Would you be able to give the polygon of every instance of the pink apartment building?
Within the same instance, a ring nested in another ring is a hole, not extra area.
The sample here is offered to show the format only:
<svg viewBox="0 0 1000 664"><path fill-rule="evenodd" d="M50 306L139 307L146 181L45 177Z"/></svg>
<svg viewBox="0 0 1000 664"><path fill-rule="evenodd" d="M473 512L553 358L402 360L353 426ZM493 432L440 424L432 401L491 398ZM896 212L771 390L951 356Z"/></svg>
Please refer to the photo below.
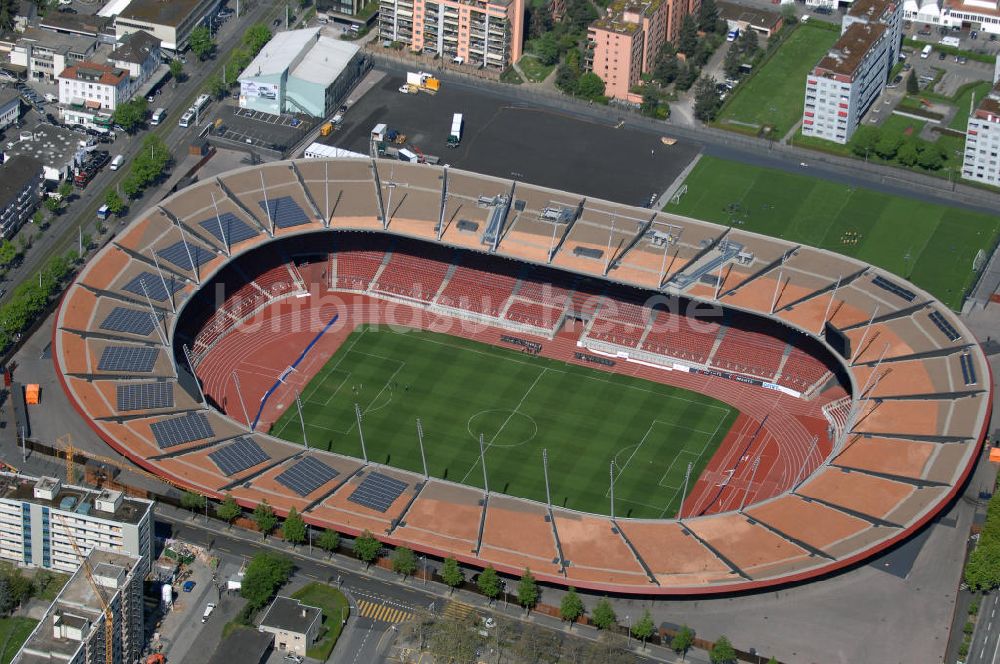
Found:
<svg viewBox="0 0 1000 664"><path fill-rule="evenodd" d="M620 0L607 8L606 15L590 25L588 32L588 48L585 62L588 69L598 75L606 84L606 96L637 102L641 101L641 96L629 91L640 83L640 75L652 68L658 51L665 41L676 39L684 16L697 10L699 0Z"/></svg>
<svg viewBox="0 0 1000 664"><path fill-rule="evenodd" d="M503 69L521 57L523 46L524 0L380 0L379 34L382 39L405 43L413 51L436 55L472 65Z"/></svg>

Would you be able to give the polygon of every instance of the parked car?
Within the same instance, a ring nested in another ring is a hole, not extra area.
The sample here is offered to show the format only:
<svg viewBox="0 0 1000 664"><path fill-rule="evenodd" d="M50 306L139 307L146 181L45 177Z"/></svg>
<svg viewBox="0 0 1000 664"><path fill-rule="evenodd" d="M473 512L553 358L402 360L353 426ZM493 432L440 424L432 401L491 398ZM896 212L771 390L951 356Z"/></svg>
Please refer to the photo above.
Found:
<svg viewBox="0 0 1000 664"><path fill-rule="evenodd" d="M192 580L188 580L183 584L182 588L183 592L191 593L196 584L196 582Z"/></svg>

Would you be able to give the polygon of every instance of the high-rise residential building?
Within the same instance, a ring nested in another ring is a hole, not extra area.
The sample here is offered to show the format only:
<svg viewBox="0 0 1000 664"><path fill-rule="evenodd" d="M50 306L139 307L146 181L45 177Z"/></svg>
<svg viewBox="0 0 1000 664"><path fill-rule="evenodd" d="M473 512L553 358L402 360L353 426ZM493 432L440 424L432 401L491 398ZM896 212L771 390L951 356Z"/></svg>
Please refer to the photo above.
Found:
<svg viewBox="0 0 1000 664"><path fill-rule="evenodd" d="M13 660L17 664L105 664L106 647L113 647L113 661L117 664L132 664L141 660L143 648L143 560L139 557L95 549L88 554L86 563L69 580ZM111 637L108 636L104 606L109 608L112 619Z"/></svg>
<svg viewBox="0 0 1000 664"><path fill-rule="evenodd" d="M475 66L504 69L522 56L525 0L381 0L379 18L379 35L381 39L402 43L412 50Z"/></svg>
<svg viewBox="0 0 1000 664"><path fill-rule="evenodd" d="M605 15L592 23L588 29L588 40L585 62L586 68L599 76L605 83L605 95L638 103L642 96L632 92L632 88L639 85L641 74L653 69L657 53L665 41L676 41L684 16L697 10L699 3L695 0L618 0L605 9Z"/></svg>
<svg viewBox="0 0 1000 664"><path fill-rule="evenodd" d="M1000 136L1000 81L998 81L987 96L981 100L969 119L967 128L962 177L995 186L1000 186Z"/></svg>
<svg viewBox="0 0 1000 664"><path fill-rule="evenodd" d="M153 559L153 502L124 496L121 492L108 490L98 491L64 484L54 477L35 478L0 472L0 558L21 565L71 572L75 572L81 561L74 551L72 539L84 555L95 548L139 557L142 578L148 573Z"/></svg>
<svg viewBox="0 0 1000 664"><path fill-rule="evenodd" d="M828 53L807 76L802 126L802 134L844 144L850 139L864 115L885 87L890 73L898 58L901 45L901 29L902 17L901 4L895 0L856 0L843 18L841 36Z"/></svg>

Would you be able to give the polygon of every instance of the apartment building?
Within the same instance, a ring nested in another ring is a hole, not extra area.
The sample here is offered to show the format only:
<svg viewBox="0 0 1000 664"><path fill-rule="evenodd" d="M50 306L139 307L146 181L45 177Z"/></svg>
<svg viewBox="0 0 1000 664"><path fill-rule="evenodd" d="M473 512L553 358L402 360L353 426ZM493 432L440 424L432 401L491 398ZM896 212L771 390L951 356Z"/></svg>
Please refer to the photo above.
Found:
<svg viewBox="0 0 1000 664"><path fill-rule="evenodd" d="M894 0L856 0L843 18L841 36L830 51L807 76L802 126L802 134L843 144L849 141L864 115L885 87L892 68L898 59L901 43L902 6Z"/></svg>
<svg viewBox="0 0 1000 664"><path fill-rule="evenodd" d="M88 59L94 55L97 45L97 39L52 32L29 27L16 42L10 54L11 64L26 68L29 80L52 82L67 67Z"/></svg>
<svg viewBox="0 0 1000 664"><path fill-rule="evenodd" d="M701 0L616 0L605 11L605 15L592 23L588 29L588 41L584 63L585 68L599 76L605 83L606 96L637 103L641 102L641 96L630 90L640 83L641 74L648 72L653 68L657 53L665 41L676 41L684 15L697 11Z"/></svg>
<svg viewBox="0 0 1000 664"><path fill-rule="evenodd" d="M62 71L58 77L60 111L64 122L68 124L94 125L109 126L111 115L120 103L126 102L132 91L128 70L108 65L91 62L81 62Z"/></svg>
<svg viewBox="0 0 1000 664"><path fill-rule="evenodd" d="M523 47L524 11L524 0L381 0L379 18L379 35L381 39L405 44L411 50L450 59L454 62L503 70L521 57Z"/></svg>
<svg viewBox="0 0 1000 664"><path fill-rule="evenodd" d="M12 661L17 664L104 664L106 648L113 648L113 662L125 664L139 662L143 652L143 587L142 558L95 548L87 556L86 564L76 571L53 602L42 619ZM112 630L108 635L103 606L106 602L112 615Z"/></svg>
<svg viewBox="0 0 1000 664"><path fill-rule="evenodd" d="M163 49L178 52L182 51L187 47L191 32L199 25L205 24L209 16L214 13L220 4L220 0L132 0L115 19L116 40L121 41L124 36L140 30L147 32L159 40Z"/></svg>
<svg viewBox="0 0 1000 664"><path fill-rule="evenodd" d="M20 117L20 96L14 89L0 89L0 130L4 129L18 121Z"/></svg>
<svg viewBox="0 0 1000 664"><path fill-rule="evenodd" d="M39 201L43 177L43 167L41 161L28 156L15 156L0 166L0 236L10 239L32 215Z"/></svg>
<svg viewBox="0 0 1000 664"><path fill-rule="evenodd" d="M981 100L978 106L973 112L968 121L962 177L995 186L1000 186L1000 136L1000 82L997 82L989 94Z"/></svg>
<svg viewBox="0 0 1000 664"><path fill-rule="evenodd" d="M73 573L81 562L75 552L71 537L83 554L97 548L140 558L140 579L148 574L153 556L153 502L124 496L121 492L107 490L99 491L64 484L57 479L49 477L34 478L0 472L0 558L22 565Z"/></svg>
<svg viewBox="0 0 1000 664"><path fill-rule="evenodd" d="M160 41L148 33L140 30L124 36L122 40L108 57L108 63L113 66L127 71L129 78L129 97L151 78L160 66L162 61Z"/></svg>

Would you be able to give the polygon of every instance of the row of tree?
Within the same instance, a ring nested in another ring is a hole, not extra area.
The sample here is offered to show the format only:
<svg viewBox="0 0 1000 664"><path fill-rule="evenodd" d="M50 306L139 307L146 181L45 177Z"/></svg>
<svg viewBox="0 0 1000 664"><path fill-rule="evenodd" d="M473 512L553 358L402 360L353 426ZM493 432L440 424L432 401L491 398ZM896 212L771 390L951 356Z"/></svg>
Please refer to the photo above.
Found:
<svg viewBox="0 0 1000 664"><path fill-rule="evenodd" d="M912 136L904 136L895 131L887 131L872 125L862 125L855 132L850 141L850 148L854 154L865 157L876 156L887 161L894 161L906 167L918 166L927 170L940 170L946 163L947 153L937 145Z"/></svg>
<svg viewBox="0 0 1000 664"><path fill-rule="evenodd" d="M6 616L33 596L41 596L56 581L56 575L44 569L38 569L32 578L28 578L21 569L5 561L0 567L0 615Z"/></svg>
<svg viewBox="0 0 1000 664"><path fill-rule="evenodd" d="M9 301L0 306L0 352L11 346L19 335L30 326L35 319L48 305L52 297L58 292L62 284L72 271L79 258L77 251L71 251L66 254L50 258L38 274L22 282L13 292Z"/></svg>
<svg viewBox="0 0 1000 664"><path fill-rule="evenodd" d="M964 572L965 583L974 591L987 591L1000 587L1000 500L995 492L988 505L986 517L976 547L969 556Z"/></svg>
<svg viewBox="0 0 1000 664"><path fill-rule="evenodd" d="M163 177L172 161L172 156L163 140L155 135L149 135L144 139L141 150L132 161L132 165L129 173L122 183L122 191L127 199L136 199L143 190Z"/></svg>
<svg viewBox="0 0 1000 664"><path fill-rule="evenodd" d="M249 65L252 60L268 42L272 36L270 29L264 24L258 23L249 27L242 37L241 45L233 49L229 59L223 68L223 85L225 90L236 82L240 73Z"/></svg>

